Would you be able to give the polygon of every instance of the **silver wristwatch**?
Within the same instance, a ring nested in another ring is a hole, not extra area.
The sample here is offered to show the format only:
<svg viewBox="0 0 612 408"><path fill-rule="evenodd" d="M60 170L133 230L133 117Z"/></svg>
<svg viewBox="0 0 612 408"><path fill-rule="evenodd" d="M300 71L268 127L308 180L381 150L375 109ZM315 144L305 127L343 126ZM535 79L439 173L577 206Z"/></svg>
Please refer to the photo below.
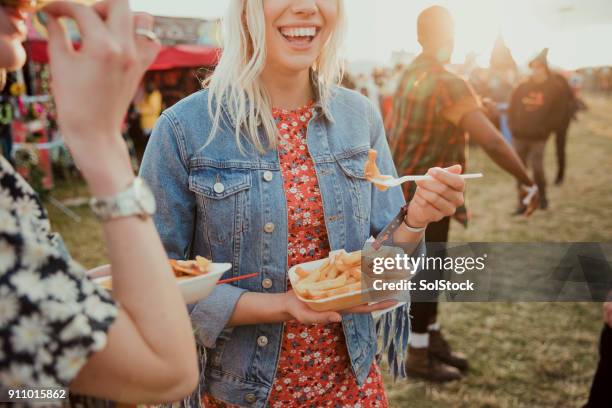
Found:
<svg viewBox="0 0 612 408"><path fill-rule="evenodd" d="M103 221L132 216L138 216L144 219L154 214L156 209L155 200L153 194L142 178L136 177L128 189L112 197L94 198L90 199L90 207L97 218Z"/></svg>

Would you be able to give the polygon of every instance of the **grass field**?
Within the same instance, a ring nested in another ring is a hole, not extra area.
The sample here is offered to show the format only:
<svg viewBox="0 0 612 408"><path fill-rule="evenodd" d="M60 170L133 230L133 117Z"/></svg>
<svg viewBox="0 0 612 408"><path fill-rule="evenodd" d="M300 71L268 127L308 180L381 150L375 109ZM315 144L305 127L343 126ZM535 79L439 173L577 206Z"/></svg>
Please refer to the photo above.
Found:
<svg viewBox="0 0 612 408"><path fill-rule="evenodd" d="M586 400L597 357L597 341L602 322L600 304L575 303L465 303L461 304L441 304L441 321L452 344L469 356L472 368L464 380L446 385L434 385L412 380L393 381L386 379L389 398L393 407L580 407ZM466 200L474 216L467 230L456 223L451 227L451 241L541 242L612 241L612 100L589 98L589 108L571 128L568 145L568 170L565 184L560 187L551 186L549 190L550 208L527 220L509 216L516 204L514 180L500 170L478 149L470 150L469 171L483 171L486 179L470 182ZM88 268L103 263L106 259L99 225L90 215L86 206L74 210L84 219L77 224L51 206L50 213L54 228L62 233L73 255ZM86 194L83 186L58 189L54 196L59 199ZM555 167L552 139L547 148L546 163L549 178L553 178Z"/></svg>

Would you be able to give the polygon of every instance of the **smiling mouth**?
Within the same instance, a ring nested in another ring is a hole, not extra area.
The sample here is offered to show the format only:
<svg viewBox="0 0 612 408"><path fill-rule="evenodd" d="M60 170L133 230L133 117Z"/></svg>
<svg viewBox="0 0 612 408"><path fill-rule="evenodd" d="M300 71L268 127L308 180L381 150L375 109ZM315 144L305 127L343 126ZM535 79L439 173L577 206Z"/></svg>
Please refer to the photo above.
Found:
<svg viewBox="0 0 612 408"><path fill-rule="evenodd" d="M316 37L319 31L318 27L312 26L306 26L302 27L281 27L279 30L280 34L290 43L294 45L307 45L311 43Z"/></svg>

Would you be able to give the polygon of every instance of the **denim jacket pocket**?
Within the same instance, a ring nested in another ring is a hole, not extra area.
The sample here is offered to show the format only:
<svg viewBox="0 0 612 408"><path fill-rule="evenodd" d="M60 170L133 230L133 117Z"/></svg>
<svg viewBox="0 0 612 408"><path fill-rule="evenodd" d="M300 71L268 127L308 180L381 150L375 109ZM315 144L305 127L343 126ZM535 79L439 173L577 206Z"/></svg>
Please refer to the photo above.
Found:
<svg viewBox="0 0 612 408"><path fill-rule="evenodd" d="M240 237L248 228L248 221L249 191L252 185L251 170L231 168L220 168L209 166L199 166L192 169L189 176L189 189L196 194L199 222L203 224L198 230L203 231L210 245L213 258L215 262L229 262L236 263L239 258L239 249Z"/></svg>
<svg viewBox="0 0 612 408"><path fill-rule="evenodd" d="M370 201L371 197L371 184L366 180L364 172L366 162L368 159L368 148L364 147L350 150L351 151L335 155L337 163L347 181L351 196L351 207L356 216L361 224L369 223L369 214L371 205Z"/></svg>

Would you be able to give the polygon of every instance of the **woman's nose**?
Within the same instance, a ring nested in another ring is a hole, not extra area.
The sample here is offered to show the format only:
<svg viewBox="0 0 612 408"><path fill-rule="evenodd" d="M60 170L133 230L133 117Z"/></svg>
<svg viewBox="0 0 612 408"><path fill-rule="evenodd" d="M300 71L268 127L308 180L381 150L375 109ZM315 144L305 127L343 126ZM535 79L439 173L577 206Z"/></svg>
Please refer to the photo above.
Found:
<svg viewBox="0 0 612 408"><path fill-rule="evenodd" d="M312 15L317 13L318 9L316 0L295 0L291 8L293 13L305 15Z"/></svg>

